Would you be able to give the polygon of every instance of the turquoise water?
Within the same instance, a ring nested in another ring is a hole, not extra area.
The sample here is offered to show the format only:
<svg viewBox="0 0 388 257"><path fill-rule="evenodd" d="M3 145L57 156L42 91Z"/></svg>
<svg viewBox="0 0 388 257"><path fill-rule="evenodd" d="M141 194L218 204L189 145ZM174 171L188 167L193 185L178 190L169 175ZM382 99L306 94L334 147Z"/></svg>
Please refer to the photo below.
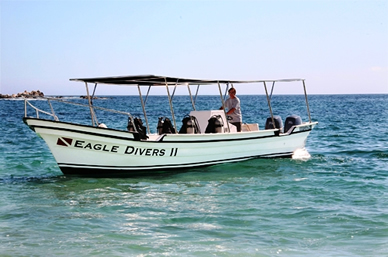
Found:
<svg viewBox="0 0 388 257"><path fill-rule="evenodd" d="M312 119L320 122L307 140L307 149L311 156L308 160L282 159L261 159L188 170L184 172L129 178L91 178L69 177L62 175L46 145L21 120L24 113L23 101L11 100L0 100L1 133L0 140L0 256L248 256L388 256L388 95L313 95L309 97ZM259 122L261 129L267 115L263 96L240 96L244 122ZM300 96L281 96L274 99L274 107L284 120L287 115L295 113L301 115L303 120L307 119L305 109L290 108L296 102L304 99ZM109 107L113 104L123 111L140 112L140 106L132 105L133 97L114 97L107 99L96 100L95 104ZM160 108L166 99L154 96L149 99L147 105L153 115L166 115L168 110ZM61 120L65 120L65 111L76 112L71 117L86 123L87 112L81 112L76 106L57 113ZM101 120L110 127L124 127L126 121L113 115ZM174 101L175 107L181 110L180 119L189 109L183 97L176 97ZM213 108L216 103L209 97L203 97L197 101L199 106ZM34 104L45 106L43 101L34 101ZM156 126L156 120L150 120L153 130ZM256 118L248 119L249 114Z"/></svg>

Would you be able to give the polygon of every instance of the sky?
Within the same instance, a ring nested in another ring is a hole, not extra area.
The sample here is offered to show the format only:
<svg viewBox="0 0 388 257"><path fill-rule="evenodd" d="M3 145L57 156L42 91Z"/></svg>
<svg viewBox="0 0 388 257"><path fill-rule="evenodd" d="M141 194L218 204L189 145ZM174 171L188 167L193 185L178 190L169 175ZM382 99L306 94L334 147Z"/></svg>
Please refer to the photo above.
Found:
<svg viewBox="0 0 388 257"><path fill-rule="evenodd" d="M151 74L189 78L243 80L305 78L308 94L388 94L388 0L331 0L321 1L317 0L225 1L165 1L65 0L41 1L0 0L1 30L1 55L0 94L9 94L40 89L47 95L85 95L85 85L79 82L70 82L69 78L78 78ZM98 89L98 94L136 94L133 88L106 86ZM256 94L255 88L240 86L237 94ZM278 93L294 93L288 86L276 88Z"/></svg>

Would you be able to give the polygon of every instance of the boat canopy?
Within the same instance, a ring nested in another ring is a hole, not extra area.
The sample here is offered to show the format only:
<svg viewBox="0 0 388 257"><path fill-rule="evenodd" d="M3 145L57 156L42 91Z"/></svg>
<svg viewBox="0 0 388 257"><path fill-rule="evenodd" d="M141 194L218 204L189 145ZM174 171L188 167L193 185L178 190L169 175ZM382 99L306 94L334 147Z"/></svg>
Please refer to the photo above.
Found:
<svg viewBox="0 0 388 257"><path fill-rule="evenodd" d="M224 99L226 96L229 86L235 84L240 84L263 83L271 116L274 124L274 121L271 104L271 99L274 87L276 82L302 82L304 89L308 114L311 123L311 118L309 109L304 79L288 79L266 80L213 80L193 79L174 77L150 75L133 75L129 76L102 77L92 78L79 78L69 79L72 81L84 82L86 86L87 98L88 98L92 121L93 126L99 123L98 122L93 109L93 104L92 100L98 84L120 85L133 86L138 87L138 90L146 123L149 134L150 132L149 125L145 109L145 104L147 101L150 90L151 87L166 86L174 127L177 128L172 100L177 86L187 86L194 111L195 109L195 101L197 97L199 88L202 85L212 85L217 84L219 90L221 102L224 110L225 110L225 104ZM140 87L143 86L148 86L148 91L144 100L142 94ZM197 87L195 98L191 95L190 85L196 85ZM90 96L88 83L95 83L93 93ZM272 87L270 95L268 92L266 83L272 83ZM221 84L226 85L225 96L222 95ZM174 86L174 91L170 95L169 86Z"/></svg>
<svg viewBox="0 0 388 257"><path fill-rule="evenodd" d="M266 80L246 80L248 81L240 80L213 80L193 79L174 77L161 76L151 75L136 75L132 76L126 76L108 77L86 78L80 78L70 79L70 81L78 81L87 83L106 84L122 85L145 86L155 86L178 85L197 85L220 84L239 84L248 83L279 82L283 82L304 81L304 79L288 79Z"/></svg>

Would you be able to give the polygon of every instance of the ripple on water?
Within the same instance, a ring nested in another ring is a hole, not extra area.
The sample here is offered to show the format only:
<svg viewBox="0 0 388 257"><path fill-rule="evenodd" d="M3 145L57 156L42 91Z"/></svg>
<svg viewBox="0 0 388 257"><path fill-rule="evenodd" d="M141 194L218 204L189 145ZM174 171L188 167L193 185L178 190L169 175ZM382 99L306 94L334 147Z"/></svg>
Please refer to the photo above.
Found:
<svg viewBox="0 0 388 257"><path fill-rule="evenodd" d="M373 116L376 108L383 110L388 102L386 97L357 96L312 96L311 109L320 122L307 141L308 158L282 159L260 159L193 169L183 172L172 172L143 177L121 178L89 178L71 177L62 175L48 149L37 136L20 121L24 109L12 104L4 117L3 135L0 140L0 253L12 256L36 255L103 256L213 256L386 256L388 252L387 236L388 232L387 174L386 119ZM150 108L159 106L162 100L157 97L150 101ZM282 105L287 104L293 96L283 96ZM127 100L119 98L115 104L126 106ZM381 126L368 125L371 120L378 121ZM242 98L247 103L256 98ZM332 116L337 110L341 110L337 117ZM2 111L5 104L0 100ZM212 106L206 97L206 104Z"/></svg>

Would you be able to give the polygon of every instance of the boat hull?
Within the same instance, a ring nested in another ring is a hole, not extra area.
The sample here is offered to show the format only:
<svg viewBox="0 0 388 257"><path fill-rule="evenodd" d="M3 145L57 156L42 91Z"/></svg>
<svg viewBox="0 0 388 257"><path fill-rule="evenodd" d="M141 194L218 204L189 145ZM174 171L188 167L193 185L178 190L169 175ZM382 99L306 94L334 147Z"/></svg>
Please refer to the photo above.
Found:
<svg viewBox="0 0 388 257"><path fill-rule="evenodd" d="M24 122L33 130L45 140L61 170L65 174L96 176L145 173L153 173L161 170L180 169L240 161L263 157L291 157L295 150L304 148L307 137L316 123L307 123L295 126L290 134L279 134L279 130L264 130L236 133L208 134L175 134L155 135L147 140L141 140L133 133L123 131L34 118L24 118Z"/></svg>

